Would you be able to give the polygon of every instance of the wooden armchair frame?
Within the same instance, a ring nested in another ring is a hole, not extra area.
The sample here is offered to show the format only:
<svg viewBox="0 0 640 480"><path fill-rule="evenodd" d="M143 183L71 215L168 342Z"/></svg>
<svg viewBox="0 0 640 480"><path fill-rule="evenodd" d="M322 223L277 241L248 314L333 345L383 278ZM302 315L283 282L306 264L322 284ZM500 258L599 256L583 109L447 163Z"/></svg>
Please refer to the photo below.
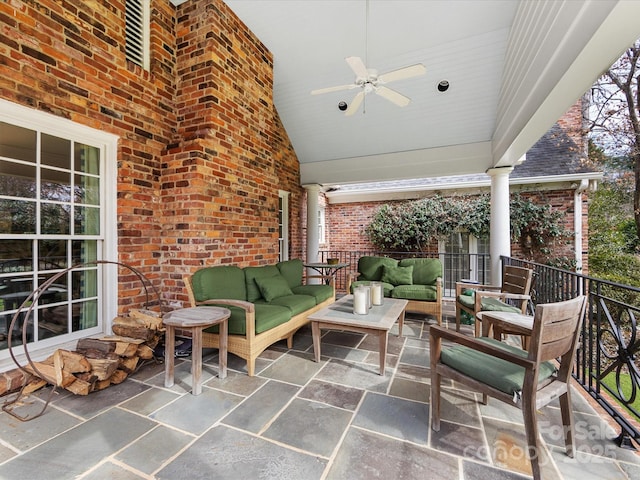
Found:
<svg viewBox="0 0 640 480"><path fill-rule="evenodd" d="M574 448L574 426L570 392L571 375L586 305L586 296L580 296L568 301L538 305L535 310L530 350L519 355L476 338L435 326L430 327L431 407L431 427L436 432L440 430L440 394L442 377L446 377L483 394L482 400L485 405L489 396L522 409L528 450L527 454L530 460L534 479L539 480L541 476L539 457L540 447L536 416L536 410L559 398L562 420L564 427L566 454L573 458ZM519 365L524 371L522 390L516 394L507 393L479 380L484 372L480 371L485 364L481 361L474 361L473 377L442 362L443 349L451 347L442 345L443 340L467 347L475 351ZM559 358L559 366L555 374L542 381L537 381L541 363L549 361L554 362Z"/></svg>
<svg viewBox="0 0 640 480"><path fill-rule="evenodd" d="M476 314L482 310L482 298L493 297L505 303L508 299L513 303L518 303L522 314L526 314L527 305L531 297L529 294L531 289L533 278L533 270L527 268L509 265L503 266L503 282L501 286L462 282L456 282L456 331L460 331L461 317L462 310L470 315L475 317L475 337L480 336L481 326ZM475 294L475 300L473 309L467 307L458 300L460 296L467 289L474 290Z"/></svg>

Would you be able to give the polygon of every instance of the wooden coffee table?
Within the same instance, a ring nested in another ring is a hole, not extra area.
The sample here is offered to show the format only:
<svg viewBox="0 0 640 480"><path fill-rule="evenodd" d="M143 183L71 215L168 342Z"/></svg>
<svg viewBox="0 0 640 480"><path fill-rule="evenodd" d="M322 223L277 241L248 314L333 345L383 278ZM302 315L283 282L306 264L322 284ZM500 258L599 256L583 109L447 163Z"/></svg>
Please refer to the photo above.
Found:
<svg viewBox="0 0 640 480"><path fill-rule="evenodd" d="M353 314L353 295L348 295L341 298L331 305L313 314L308 317L311 321L315 361L320 362L321 354L320 341L321 329L342 330L379 336L380 376L385 374L385 364L389 330L398 320L399 326L399 333L401 337L405 314L405 310L408 300L385 298L382 306L373 306L366 315Z"/></svg>

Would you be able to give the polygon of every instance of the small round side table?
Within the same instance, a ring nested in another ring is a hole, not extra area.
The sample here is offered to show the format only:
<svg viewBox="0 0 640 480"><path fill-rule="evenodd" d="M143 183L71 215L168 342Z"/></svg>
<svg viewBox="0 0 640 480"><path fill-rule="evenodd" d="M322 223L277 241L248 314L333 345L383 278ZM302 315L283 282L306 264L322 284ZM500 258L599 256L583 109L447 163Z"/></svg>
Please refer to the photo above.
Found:
<svg viewBox="0 0 640 480"><path fill-rule="evenodd" d="M219 378L227 378L227 363L228 319L231 313L227 308L208 306L201 306L175 310L164 315L163 322L166 327L165 340L165 387L170 387L174 385L174 366L175 334L176 328L190 331L192 336L192 395L199 395L202 390L201 380L202 374L202 329L219 324Z"/></svg>

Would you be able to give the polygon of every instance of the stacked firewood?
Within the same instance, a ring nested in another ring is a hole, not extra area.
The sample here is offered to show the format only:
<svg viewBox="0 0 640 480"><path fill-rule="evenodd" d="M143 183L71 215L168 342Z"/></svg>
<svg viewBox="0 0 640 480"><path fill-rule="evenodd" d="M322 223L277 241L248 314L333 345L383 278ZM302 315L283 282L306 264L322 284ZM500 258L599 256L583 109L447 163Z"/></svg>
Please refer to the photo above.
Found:
<svg viewBox="0 0 640 480"><path fill-rule="evenodd" d="M94 391L102 390L113 384L119 384L135 371L141 361L153 359L154 350L162 338L164 331L161 315L155 311L134 309L130 311L128 316L116 317L113 322L112 330L115 335L96 338L85 338L78 341L75 352L59 349L42 362L33 362L34 369L29 364L25 367L33 376L26 388L31 392L47 384L51 384L67 389L75 394L86 395Z"/></svg>

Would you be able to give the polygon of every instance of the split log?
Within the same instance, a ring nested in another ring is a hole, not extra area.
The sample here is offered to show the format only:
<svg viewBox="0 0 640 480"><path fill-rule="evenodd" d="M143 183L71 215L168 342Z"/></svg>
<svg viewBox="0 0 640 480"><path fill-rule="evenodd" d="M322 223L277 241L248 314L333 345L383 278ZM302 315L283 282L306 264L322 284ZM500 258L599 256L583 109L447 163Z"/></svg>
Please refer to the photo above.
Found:
<svg viewBox="0 0 640 480"><path fill-rule="evenodd" d="M145 321L147 327L151 329L158 330L164 330L162 319L162 314L151 310L143 309L133 309L129 311L129 316L135 318L141 319Z"/></svg>
<svg viewBox="0 0 640 480"><path fill-rule="evenodd" d="M114 352L120 356L130 357L136 354L139 345L144 343L144 340L127 337L113 336L100 337L100 341L112 342L115 344L115 348Z"/></svg>
<svg viewBox="0 0 640 480"><path fill-rule="evenodd" d="M136 339L140 339L146 342L154 338L156 331L142 326L118 325L112 325L112 331L117 335L134 338Z"/></svg>
<svg viewBox="0 0 640 480"><path fill-rule="evenodd" d="M89 372L83 372L85 373L80 373L75 375L77 379L81 380L90 384L96 383L97 379L97 378L93 373Z"/></svg>
<svg viewBox="0 0 640 480"><path fill-rule="evenodd" d="M119 365L119 359L110 359L107 358L103 359L88 359L92 366L92 374L96 376L99 381L105 380L109 378L117 369Z"/></svg>
<svg viewBox="0 0 640 480"><path fill-rule="evenodd" d="M142 344L138 346L138 348L136 354L139 358L144 360L148 360L152 359L154 355L154 351L149 345L145 344Z"/></svg>
<svg viewBox="0 0 640 480"><path fill-rule="evenodd" d="M92 391L93 383L77 378L74 382L67 386L66 389L74 394L79 395L87 395Z"/></svg>
<svg viewBox="0 0 640 480"><path fill-rule="evenodd" d="M98 339L90 338L85 338L78 340L76 350L82 352L89 350L97 350L106 353L110 353L115 351L115 344L111 342L104 342Z"/></svg>
<svg viewBox="0 0 640 480"><path fill-rule="evenodd" d="M71 373L81 373L90 371L91 367L90 363L86 360L85 356L80 353L60 349L43 361L43 363L50 365L54 365L54 357L57 353L62 358L63 369Z"/></svg>
<svg viewBox="0 0 640 480"><path fill-rule="evenodd" d="M92 391L98 391L103 390L110 386L111 385L111 381L107 378L108 379L96 381L93 386Z"/></svg>
<svg viewBox="0 0 640 480"><path fill-rule="evenodd" d="M139 358L136 356L132 357L129 357L121 358L119 365L119 368L123 370L128 373L133 373L135 370L137 366Z"/></svg>
<svg viewBox="0 0 640 480"><path fill-rule="evenodd" d="M33 364L38 371L39 375L32 367L31 364L26 365L25 369L30 373L45 380L49 383L53 385L59 386L64 388L75 381L76 377L72 374L61 369L58 373L54 365L50 365L40 362L34 362Z"/></svg>
<svg viewBox="0 0 640 480"><path fill-rule="evenodd" d="M126 371L118 369L114 373L109 379L111 384L119 384L123 382L128 376L128 374Z"/></svg>
<svg viewBox="0 0 640 480"><path fill-rule="evenodd" d="M34 377L24 388L22 391L22 395L27 395L34 392L47 385L47 381L37 378Z"/></svg>

